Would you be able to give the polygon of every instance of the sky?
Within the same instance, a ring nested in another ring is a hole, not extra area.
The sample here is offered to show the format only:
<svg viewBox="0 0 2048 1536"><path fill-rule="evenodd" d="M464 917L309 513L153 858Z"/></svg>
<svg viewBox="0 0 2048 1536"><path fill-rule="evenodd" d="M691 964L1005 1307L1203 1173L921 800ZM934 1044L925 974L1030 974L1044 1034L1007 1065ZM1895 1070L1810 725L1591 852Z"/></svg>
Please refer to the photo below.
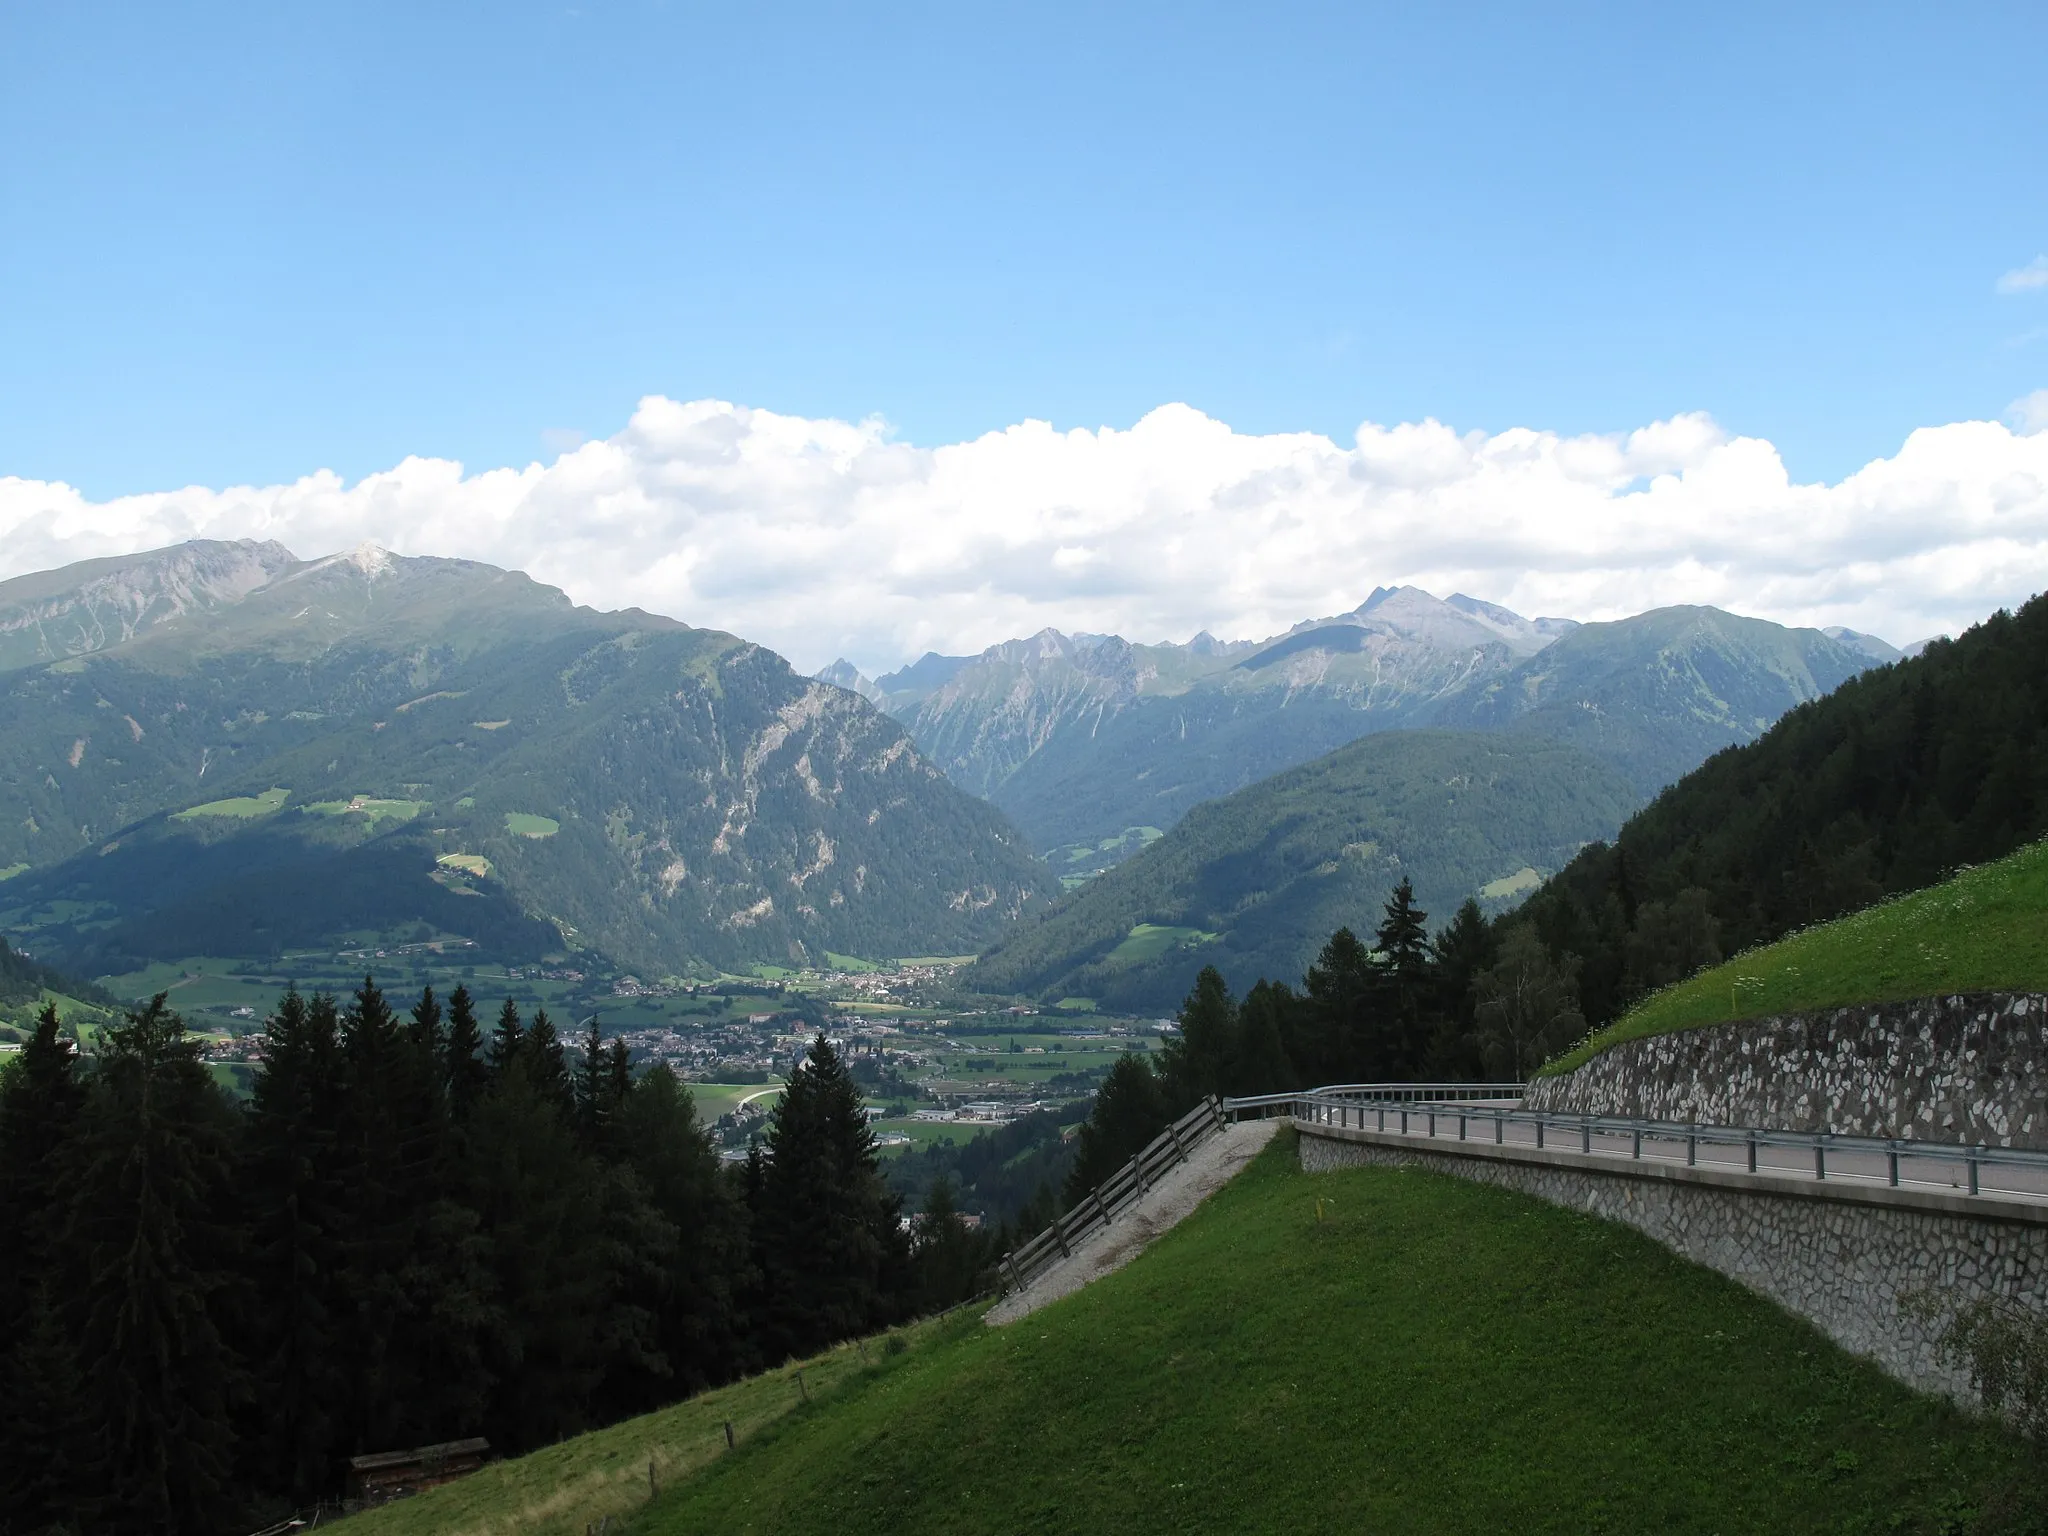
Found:
<svg viewBox="0 0 2048 1536"><path fill-rule="evenodd" d="M1403 581L1590 620L1675 600L1918 639L2048 588L2048 9L2029 6L1610 7L381 5L0 4L0 575L192 535L281 537L303 556L359 543L517 564L601 607L631 602L760 639L809 668L844 652L869 671L1055 624L1154 639L1270 633Z"/></svg>

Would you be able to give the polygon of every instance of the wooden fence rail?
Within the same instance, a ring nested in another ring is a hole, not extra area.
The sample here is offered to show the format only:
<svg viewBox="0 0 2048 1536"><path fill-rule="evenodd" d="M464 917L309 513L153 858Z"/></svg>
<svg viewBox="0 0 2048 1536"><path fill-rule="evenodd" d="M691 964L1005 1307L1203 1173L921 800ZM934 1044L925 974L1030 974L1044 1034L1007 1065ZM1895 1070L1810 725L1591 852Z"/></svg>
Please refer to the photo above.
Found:
<svg viewBox="0 0 2048 1536"><path fill-rule="evenodd" d="M1212 1095L1169 1126L1159 1136L1040 1233L1003 1257L1001 1268L1007 1291L1023 1290L1044 1271L1070 1255L1076 1246L1107 1226L1142 1197L1171 1167L1186 1161L1195 1148L1226 1125L1221 1102Z"/></svg>

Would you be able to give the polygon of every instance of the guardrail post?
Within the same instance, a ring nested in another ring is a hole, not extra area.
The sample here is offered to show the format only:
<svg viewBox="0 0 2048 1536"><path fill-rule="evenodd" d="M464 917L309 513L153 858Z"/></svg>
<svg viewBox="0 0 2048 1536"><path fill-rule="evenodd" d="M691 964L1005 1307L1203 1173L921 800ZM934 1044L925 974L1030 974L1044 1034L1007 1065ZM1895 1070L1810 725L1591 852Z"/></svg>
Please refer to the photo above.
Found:
<svg viewBox="0 0 2048 1536"><path fill-rule="evenodd" d="M1386 1129L1386 1111L1384 1106L1380 1106L1377 1111L1378 1123L1377 1127L1380 1133L1384 1133Z"/></svg>
<svg viewBox="0 0 2048 1536"><path fill-rule="evenodd" d="M1494 1123L1496 1134L1496 1144L1504 1144L1504 1116L1496 1110L1494 1117Z"/></svg>
<svg viewBox="0 0 2048 1536"><path fill-rule="evenodd" d="M1024 1283L1015 1262L1014 1253L1004 1255L1004 1262L1010 1274L1013 1288L1020 1291L1024 1288Z"/></svg>
<svg viewBox="0 0 2048 1536"><path fill-rule="evenodd" d="M1826 1176L1824 1143L1817 1134L1814 1146L1815 1160L1815 1176L1817 1180L1825 1180Z"/></svg>
<svg viewBox="0 0 2048 1536"><path fill-rule="evenodd" d="M1185 1163L1188 1159L1188 1155L1177 1129L1174 1125L1169 1125L1167 1132L1173 1143L1179 1160Z"/></svg>
<svg viewBox="0 0 2048 1536"><path fill-rule="evenodd" d="M1581 1127L1582 1133L1582 1153L1590 1155L1590 1144L1591 1128L1589 1119L1583 1119Z"/></svg>
<svg viewBox="0 0 2048 1536"><path fill-rule="evenodd" d="M1467 1116L1461 1112L1458 1117L1458 1138L1461 1142L1466 1139L1467 1125Z"/></svg>
<svg viewBox="0 0 2048 1536"><path fill-rule="evenodd" d="M1053 1223L1052 1229L1056 1242L1064 1257L1071 1257L1071 1251L1064 1232L1064 1216L1056 1216Z"/></svg>
<svg viewBox="0 0 2048 1536"><path fill-rule="evenodd" d="M1966 1164L1968 1172L1968 1193L1973 1196L1980 1194L1979 1179L1979 1164L1975 1148L1971 1152L1966 1158Z"/></svg>
<svg viewBox="0 0 2048 1536"><path fill-rule="evenodd" d="M1437 1116L1433 1110L1427 1113L1427 1134L1433 1140L1436 1135L1436 1124Z"/></svg>
<svg viewBox="0 0 2048 1536"><path fill-rule="evenodd" d="M1400 1129L1402 1134L1407 1134L1409 1130L1409 1115L1405 1106L1400 1112L1400 1118L1401 1122Z"/></svg>
<svg viewBox="0 0 2048 1536"><path fill-rule="evenodd" d="M1758 1166L1758 1138L1753 1130L1747 1135L1747 1163L1748 1171L1753 1174L1757 1172Z"/></svg>
<svg viewBox="0 0 2048 1536"><path fill-rule="evenodd" d="M1887 1150L1888 1179L1889 1185L1896 1188L1899 1184L1899 1154L1895 1146Z"/></svg>
<svg viewBox="0 0 2048 1536"><path fill-rule="evenodd" d="M1642 1133L1639 1127L1634 1130L1633 1136L1632 1157L1639 1160L1642 1155Z"/></svg>
<svg viewBox="0 0 2048 1536"><path fill-rule="evenodd" d="M1546 1120L1540 1116L1536 1119L1536 1147L1540 1150L1544 1148L1545 1144Z"/></svg>
<svg viewBox="0 0 2048 1536"><path fill-rule="evenodd" d="M1689 1130L1687 1138L1687 1166L1696 1166L1697 1160L1697 1131Z"/></svg>

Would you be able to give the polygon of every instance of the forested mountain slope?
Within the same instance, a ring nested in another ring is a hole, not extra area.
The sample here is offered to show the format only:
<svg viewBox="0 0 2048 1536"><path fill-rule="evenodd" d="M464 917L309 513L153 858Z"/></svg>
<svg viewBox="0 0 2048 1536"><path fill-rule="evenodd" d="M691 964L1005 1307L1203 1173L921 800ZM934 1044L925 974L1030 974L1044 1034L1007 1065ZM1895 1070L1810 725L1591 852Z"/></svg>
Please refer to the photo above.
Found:
<svg viewBox="0 0 2048 1536"><path fill-rule="evenodd" d="M1391 887L1409 876L1423 905L1442 923L1465 898L1486 893L1499 908L1621 821L1636 799L1623 775L1573 746L1533 738L1434 731L1383 732L1194 810L1148 849L1074 892L1048 915L1024 923L962 975L967 985L994 992L1095 998L1108 1006L1166 1014L1178 1004L1202 966L1214 964L1240 992L1261 976L1290 981L1302 973L1334 928L1370 932Z"/></svg>
<svg viewBox="0 0 2048 1536"><path fill-rule="evenodd" d="M1426 706L1474 680L1503 672L1570 626L1564 621L1533 621L1459 595L1443 602L1416 588L1378 589L1352 613L1306 622L1270 641L1222 643L1204 634L1185 645L1135 645L1116 636L1068 636L1052 631L999 645L974 658L930 658L878 682L886 704L948 775L1007 810L1041 851L1106 838L1138 826L1170 827L1195 804L1226 794L1376 730L1411 723Z"/></svg>
<svg viewBox="0 0 2048 1536"><path fill-rule="evenodd" d="M1525 910L1553 953L1578 957L1583 1010L1595 1024L1612 1019L1661 977L1645 974L1636 958L1678 941L1697 965L1899 892L1929 885L1957 866L1996 858L2048 831L2048 601L2038 597L2014 614L2000 613L1952 641L1936 641L1918 656L1850 679L1826 697L1798 707L1752 744L1722 752L1679 781L1628 822L1614 841L1586 849L1530 899Z"/></svg>
<svg viewBox="0 0 2048 1536"><path fill-rule="evenodd" d="M999 645L975 658L931 657L870 684L849 668L829 679L872 690L955 781L1000 805L1058 866L1076 848L1096 848L1139 828L1169 829L1194 806L1331 751L1374 731L1432 725L1467 730L1514 730L1570 742L1617 766L1645 798L1721 747L1754 738L1786 710L1895 652L1870 636L1830 636L1701 608L1670 608L1595 626L1526 618L1459 594L1443 601L1410 587L1378 590L1354 612L1303 624L1270 642L1221 644L1204 635L1187 645L1134 645L1115 636L1040 635Z"/></svg>
<svg viewBox="0 0 2048 1536"><path fill-rule="evenodd" d="M1870 637L1833 638L1817 630L1790 628L1705 607L1673 607L1650 611L1625 620L1584 625L1504 674L1477 682L1429 712L1430 723L1462 729L1517 730L1571 742L1617 766L1646 799L1725 746L1755 739L1789 709L1826 694L1876 661Z"/></svg>
<svg viewBox="0 0 2048 1536"><path fill-rule="evenodd" d="M797 677L773 652L642 612L597 614L522 576L469 562L402 558L365 550L293 567L231 604L184 610L122 644L0 676L0 893L0 927L75 965L109 969L137 959L193 953L265 954L338 936L460 936L505 954L587 945L655 972L842 953L962 952L990 939L1053 887L998 812L949 785L889 718L846 691Z"/></svg>

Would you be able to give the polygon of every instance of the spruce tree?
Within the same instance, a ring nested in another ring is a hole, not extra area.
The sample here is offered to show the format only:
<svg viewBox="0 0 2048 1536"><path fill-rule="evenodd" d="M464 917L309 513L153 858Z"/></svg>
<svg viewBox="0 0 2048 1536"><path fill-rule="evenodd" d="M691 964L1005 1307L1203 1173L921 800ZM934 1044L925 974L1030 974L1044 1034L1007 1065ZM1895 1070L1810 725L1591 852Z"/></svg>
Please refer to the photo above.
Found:
<svg viewBox="0 0 2048 1536"><path fill-rule="evenodd" d="M51 1536L93 1529L103 1510L104 1474L98 1448L98 1429L74 1342L61 1321L47 1281L37 1284L25 1311L11 1317L13 1341L5 1356L5 1390L0 1392L0 1442L7 1449L0 1459L0 1528L25 1536Z"/></svg>
<svg viewBox="0 0 2048 1536"><path fill-rule="evenodd" d="M858 1087L822 1033L790 1076L771 1121L758 1215L765 1301L759 1323L769 1358L807 1354L829 1342L871 1331L901 1317L912 1282L907 1242L899 1224L899 1201L881 1175L874 1137L864 1114Z"/></svg>
<svg viewBox="0 0 2048 1536"><path fill-rule="evenodd" d="M1174 1116L1185 1112L1208 1095L1229 1092L1224 1078L1236 1049L1239 1025L1238 1010L1223 977L1214 966L1204 966L1178 1012L1179 1034L1162 1049L1158 1073L1162 1082L1166 1111Z"/></svg>
<svg viewBox="0 0 2048 1536"><path fill-rule="evenodd" d="M1331 936L1304 977L1305 1005L1296 1012L1297 1036L1288 1042L1288 1051L1308 1081L1318 1083L1371 1080L1386 1077L1386 1055L1378 1030L1381 997L1378 977L1369 952L1349 928L1340 928Z"/></svg>
<svg viewBox="0 0 2048 1536"><path fill-rule="evenodd" d="M325 994L307 1003L294 987L285 993L267 1024L244 1126L239 1180L249 1236L251 1275L260 1304L251 1310L246 1346L255 1379L248 1435L252 1482L299 1503L333 1492L339 1451L337 1414L346 1402L351 1368L338 1314L345 1306L341 1064L336 1006Z"/></svg>
<svg viewBox="0 0 2048 1536"><path fill-rule="evenodd" d="M522 1052L527 1037L516 1003L509 996L503 1003L494 1028L487 1054L488 1067L494 1078L503 1076Z"/></svg>
<svg viewBox="0 0 2048 1536"><path fill-rule="evenodd" d="M481 1056L483 1042L471 997L465 985L458 985L449 998L443 1074L447 1087L451 1119L458 1124L467 1120L489 1081L490 1069Z"/></svg>
<svg viewBox="0 0 2048 1536"><path fill-rule="evenodd" d="M217 1089L179 1019L160 994L105 1033L71 1164L73 1195L70 1237L80 1350L103 1447L106 1507L95 1530L143 1533L214 1530L222 1513L232 1451L229 1404L238 1376L217 1313L222 1304L228 1259L229 1141L234 1112Z"/></svg>
<svg viewBox="0 0 2048 1536"><path fill-rule="evenodd" d="M1097 1091L1089 1116L1078 1132L1076 1156L1066 1182L1066 1200L1070 1205L1099 1184L1159 1135L1171 1121L1157 1077L1148 1061L1137 1052L1128 1052L1113 1063Z"/></svg>
<svg viewBox="0 0 2048 1536"><path fill-rule="evenodd" d="M0 1318L20 1317L43 1280L61 1206L60 1168L67 1149L77 1133L85 1096L81 1066L71 1042L64 1038L55 1005L46 1002L24 1047L0 1074L0 1230L10 1235L0 1246Z"/></svg>
<svg viewBox="0 0 2048 1536"><path fill-rule="evenodd" d="M567 1118L573 1116L575 1108L574 1088L564 1049L545 1008L537 1008L527 1031L523 1048L528 1058L531 1080L535 1088Z"/></svg>
<svg viewBox="0 0 2048 1536"><path fill-rule="evenodd" d="M1225 1077L1233 1094L1254 1095L1283 1092L1300 1086L1284 1040L1293 1016L1300 1004L1287 985L1260 980L1246 995L1239 1009L1239 1029Z"/></svg>

